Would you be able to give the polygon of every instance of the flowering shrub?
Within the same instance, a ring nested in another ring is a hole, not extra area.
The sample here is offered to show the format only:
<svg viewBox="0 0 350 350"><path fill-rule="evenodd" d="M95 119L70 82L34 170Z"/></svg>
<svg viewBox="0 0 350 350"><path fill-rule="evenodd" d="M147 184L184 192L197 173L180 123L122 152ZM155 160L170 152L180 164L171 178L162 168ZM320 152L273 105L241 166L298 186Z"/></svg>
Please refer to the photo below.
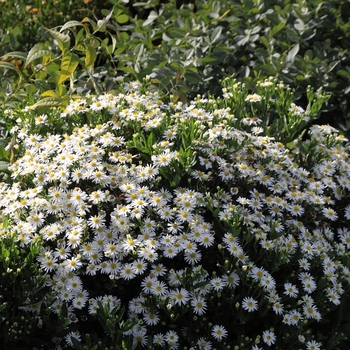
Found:
<svg viewBox="0 0 350 350"><path fill-rule="evenodd" d="M57 348L71 346L78 348L94 343L131 349L261 349L274 348L331 349L347 337L337 329L349 320L342 313L349 289L350 205L349 201L350 179L349 151L344 140L332 127L313 125L306 134L307 123L316 117L325 96L315 96L308 90L309 105L304 108L294 105L292 92L272 79L258 84L256 92L248 92L243 84L226 80L223 97L215 100L198 97L187 106L175 101L164 102L150 83L128 83L119 95L92 96L72 101L64 111L53 110L46 115L39 115L29 107L20 115L8 111L7 119L16 119L18 124L10 129L17 141L18 155L1 184L0 201L3 225L0 236L14 239L22 249L37 241L42 247L36 258L48 291L40 302L29 299L20 307L42 324L42 310L48 310L65 320L65 327L57 331L52 341L58 343Z"/></svg>

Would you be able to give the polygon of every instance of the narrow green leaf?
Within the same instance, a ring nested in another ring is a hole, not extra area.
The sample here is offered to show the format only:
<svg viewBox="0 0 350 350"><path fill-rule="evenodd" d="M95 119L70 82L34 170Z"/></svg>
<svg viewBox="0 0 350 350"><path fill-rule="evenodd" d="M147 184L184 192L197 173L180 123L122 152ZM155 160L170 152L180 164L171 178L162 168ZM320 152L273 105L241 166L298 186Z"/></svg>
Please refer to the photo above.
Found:
<svg viewBox="0 0 350 350"><path fill-rule="evenodd" d="M53 61L51 62L50 62L46 68L46 72L52 77L53 81L58 82L60 74L59 67L58 63Z"/></svg>
<svg viewBox="0 0 350 350"><path fill-rule="evenodd" d="M280 23L272 28L271 33L274 36L276 34L285 27L286 23L287 22L280 22Z"/></svg>
<svg viewBox="0 0 350 350"><path fill-rule="evenodd" d="M106 30L106 21L104 20L98 20L97 25L97 31L101 32L105 32Z"/></svg>
<svg viewBox="0 0 350 350"><path fill-rule="evenodd" d="M2 61L0 61L0 68L10 69L16 71L20 76L22 75L21 71L17 68L11 63Z"/></svg>
<svg viewBox="0 0 350 350"><path fill-rule="evenodd" d="M200 79L199 75L196 73L190 72L186 72L185 75L186 80L193 84L195 84L199 83Z"/></svg>
<svg viewBox="0 0 350 350"><path fill-rule="evenodd" d="M271 45L268 39L264 36L260 36L260 40L267 49L271 48Z"/></svg>
<svg viewBox="0 0 350 350"><path fill-rule="evenodd" d="M57 93L53 90L48 90L44 92L40 95L43 97L58 97Z"/></svg>
<svg viewBox="0 0 350 350"><path fill-rule="evenodd" d="M53 30L51 29L46 29L55 40L56 38L57 43L59 47L62 52L66 49L68 49L70 45L70 37L66 34L61 33Z"/></svg>
<svg viewBox="0 0 350 350"><path fill-rule="evenodd" d="M89 23L92 27L93 31L97 31L97 27L98 28L96 23L94 21L87 17L86 17L80 22L82 22L84 26Z"/></svg>
<svg viewBox="0 0 350 350"><path fill-rule="evenodd" d="M81 349L82 347L81 343L75 338L71 336L70 339L73 344L75 349Z"/></svg>
<svg viewBox="0 0 350 350"><path fill-rule="evenodd" d="M175 27L168 29L167 34L169 37L177 39L184 38L184 37L186 33L182 30L178 28L173 28Z"/></svg>
<svg viewBox="0 0 350 350"><path fill-rule="evenodd" d="M60 71L61 69L60 75L60 79L59 77L58 83L62 83L63 82L73 74L75 70L79 63L79 58L76 54L72 53L68 50L66 50L62 59L61 64Z"/></svg>
<svg viewBox="0 0 350 350"><path fill-rule="evenodd" d="M109 21L114 12L113 8L105 18L104 20L107 22Z"/></svg>
<svg viewBox="0 0 350 350"><path fill-rule="evenodd" d="M0 172L6 172L8 170L9 162L7 161L0 161Z"/></svg>
<svg viewBox="0 0 350 350"><path fill-rule="evenodd" d="M147 146L149 151L152 151L153 148L152 148L155 141L155 137L153 133L152 133L148 136L147 141Z"/></svg>
<svg viewBox="0 0 350 350"><path fill-rule="evenodd" d="M64 32L62 31L69 29L73 27L83 26L84 28L84 25L80 22L75 20L71 20L66 23L61 27L60 32Z"/></svg>
<svg viewBox="0 0 350 350"><path fill-rule="evenodd" d="M294 61L295 57L297 54L299 50L300 45L298 44L300 43L296 43L288 53L286 58L286 62L289 63L295 62Z"/></svg>
<svg viewBox="0 0 350 350"><path fill-rule="evenodd" d="M135 70L131 67L118 67L118 70L121 71L132 74L134 77L136 74Z"/></svg>
<svg viewBox="0 0 350 350"><path fill-rule="evenodd" d="M13 51L15 52L10 52L5 54L4 56L0 57L0 59L5 59L7 57L16 58L23 59L21 60L25 61L27 57L27 53L18 51Z"/></svg>
<svg viewBox="0 0 350 350"><path fill-rule="evenodd" d="M219 60L218 59L217 57L208 56L208 57L201 58L203 59L201 61L204 63L211 63Z"/></svg>
<svg viewBox="0 0 350 350"><path fill-rule="evenodd" d="M300 32L304 31L305 30L305 26L304 22L300 19L299 18L297 19L296 20L294 24L294 28Z"/></svg>
<svg viewBox="0 0 350 350"><path fill-rule="evenodd" d="M64 100L64 98L62 97L47 97L40 100L30 107L33 109L37 108L38 107L56 107L61 106Z"/></svg>
<svg viewBox="0 0 350 350"><path fill-rule="evenodd" d="M216 26L212 33L210 38L211 42L212 43L216 42L219 38L221 36L222 30L223 28L220 26L217 27Z"/></svg>
<svg viewBox="0 0 350 350"><path fill-rule="evenodd" d="M85 64L86 68L93 66L96 60L97 54L96 49L95 49L91 46L88 44L86 44L85 47Z"/></svg>
<svg viewBox="0 0 350 350"><path fill-rule="evenodd" d="M34 45L32 49L29 52L25 62L24 67L26 67L35 60L44 56L51 56L53 55L51 51L46 48L42 43L37 43L39 44Z"/></svg>
<svg viewBox="0 0 350 350"><path fill-rule="evenodd" d="M147 19L143 22L142 26L147 26L155 21L158 17L158 13L152 10L149 15Z"/></svg>
<svg viewBox="0 0 350 350"><path fill-rule="evenodd" d="M350 75L348 71L344 70L340 70L336 72L338 73L337 74L342 77L348 80L350 80Z"/></svg>
<svg viewBox="0 0 350 350"><path fill-rule="evenodd" d="M116 49L117 41L114 35L110 35L112 42L112 48L111 53L114 53L115 49Z"/></svg>

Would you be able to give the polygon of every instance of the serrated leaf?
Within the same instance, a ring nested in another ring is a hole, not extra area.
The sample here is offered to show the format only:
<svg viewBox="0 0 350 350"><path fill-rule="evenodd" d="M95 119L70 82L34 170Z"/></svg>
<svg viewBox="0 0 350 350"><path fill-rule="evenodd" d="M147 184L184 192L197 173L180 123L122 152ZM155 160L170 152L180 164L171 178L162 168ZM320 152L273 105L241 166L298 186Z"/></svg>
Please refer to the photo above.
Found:
<svg viewBox="0 0 350 350"><path fill-rule="evenodd" d="M75 70L79 63L79 56L67 50L66 50L62 59L61 63L60 72L60 76L58 82L59 84L63 82L73 74Z"/></svg>
<svg viewBox="0 0 350 350"><path fill-rule="evenodd" d="M93 66L96 60L97 54L96 50L91 46L91 45L87 44L85 46L85 56L86 54L85 60L85 64L86 68Z"/></svg>
<svg viewBox="0 0 350 350"><path fill-rule="evenodd" d="M18 58L23 60L24 61L25 61L27 57L27 53L18 51L13 51L15 52L10 52L5 54L4 56L0 57L1 60L2 58L2 60L8 57L14 58Z"/></svg>
<svg viewBox="0 0 350 350"><path fill-rule="evenodd" d="M45 47L42 43L37 43L39 44L34 45L32 49L29 52L25 62L24 67L26 67L35 60L44 56L52 56L52 52Z"/></svg>
<svg viewBox="0 0 350 350"><path fill-rule="evenodd" d="M8 62L0 61L0 68L10 69L16 71L20 76L22 75L21 71L17 68L16 68L14 64Z"/></svg>
<svg viewBox="0 0 350 350"><path fill-rule="evenodd" d="M37 108L38 107L56 107L61 106L63 101L64 101L64 98L60 97L47 97L40 100L30 107L33 109Z"/></svg>
<svg viewBox="0 0 350 350"><path fill-rule="evenodd" d="M66 34L61 33L53 30L51 29L47 29L45 28L50 34L56 40L59 47L62 52L66 49L68 49L70 45L70 37Z"/></svg>
<svg viewBox="0 0 350 350"><path fill-rule="evenodd" d="M81 22L75 20L71 20L66 23L61 27L60 32L64 32L62 31L69 29L73 27L81 26L85 27L84 26Z"/></svg>

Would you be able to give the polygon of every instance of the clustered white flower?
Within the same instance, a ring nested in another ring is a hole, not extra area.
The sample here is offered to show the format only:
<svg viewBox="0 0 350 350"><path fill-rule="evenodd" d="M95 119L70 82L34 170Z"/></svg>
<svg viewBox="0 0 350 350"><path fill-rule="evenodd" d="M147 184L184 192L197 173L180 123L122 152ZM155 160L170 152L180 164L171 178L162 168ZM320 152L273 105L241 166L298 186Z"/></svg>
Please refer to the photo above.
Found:
<svg viewBox="0 0 350 350"><path fill-rule="evenodd" d="M209 112L193 103L186 107L180 104L163 104L155 92L140 93L138 83L129 83L124 94L114 96L106 94L87 100L72 101L60 117L67 118L73 114L107 112L110 120L99 125L83 125L66 134L31 134L24 128L18 131L18 138L26 151L10 168L12 183L0 183L0 205L3 217L7 217L12 225L1 233L15 235L20 246L42 239L43 245L37 260L45 274L51 293L43 303L52 303L52 310L58 313L65 304L72 322L76 322L75 312L85 309L92 315L96 314L99 302L113 306L121 304L120 295L90 295L82 276L106 275L117 284L138 281L137 295L132 294L127 304L128 318L140 321L124 335L130 335L145 348L150 336L158 347L179 348L180 331L170 328L154 335L152 329L163 321L170 323L162 310L183 309L198 318L205 317L215 295L229 291L239 300L237 307L244 313L257 313L263 303L285 325L296 327L321 318L324 305L319 305L313 296L320 284L328 306L340 304L345 286L349 286L350 270L341 260L350 247L350 206L346 201L350 188L350 170L349 153L333 130L320 126L312 126L310 140L317 140L316 152L322 157L312 169L305 169L297 165L294 154L272 138L259 135L264 131L257 125L259 121L252 122L252 133L238 130L236 118L226 109ZM207 330L207 336L198 333L197 349L212 349L212 341L224 341L234 331L217 322ZM203 257L215 250L233 263L223 272L210 266ZM294 280L286 280L275 272L294 258L299 258L300 271ZM190 156L178 147L177 137L192 127L195 138ZM173 178L176 168L185 169L184 173L195 186L179 186ZM260 334L265 345L272 346L278 339L274 331L266 330ZM144 144L136 143L143 135L158 134L162 130L159 138L147 148L147 136ZM255 259L270 253L276 256L275 266L264 265L263 259ZM320 260L321 275L315 276L309 271L315 260ZM71 337L81 340L78 333L69 333L65 339L71 345ZM247 294L239 295L234 291L243 284ZM306 344L309 350L318 344L310 339ZM260 101L257 95L249 95L247 101ZM331 227L334 221L343 223L337 229ZM323 146L332 139L334 145L328 148ZM38 119L37 123L44 123L47 116ZM189 164L187 157L194 157ZM302 112L294 106L294 112ZM165 262L176 261L174 265Z"/></svg>

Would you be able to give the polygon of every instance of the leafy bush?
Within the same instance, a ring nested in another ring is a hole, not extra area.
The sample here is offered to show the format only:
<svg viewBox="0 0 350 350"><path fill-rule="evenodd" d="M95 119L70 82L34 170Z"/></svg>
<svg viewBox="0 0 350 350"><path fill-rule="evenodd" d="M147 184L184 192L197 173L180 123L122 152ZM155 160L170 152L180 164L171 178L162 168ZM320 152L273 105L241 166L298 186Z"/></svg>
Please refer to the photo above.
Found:
<svg viewBox="0 0 350 350"><path fill-rule="evenodd" d="M38 346L46 343L51 340L56 333L65 326L62 319L52 319L51 312L42 307L45 298L48 292L47 287L45 287L45 276L41 273L40 268L37 263L37 257L40 251L40 239L34 240L28 245L20 247L16 236L14 232L10 231L9 235L0 237L0 304L0 331L2 343L1 348L8 348L25 349L32 348L33 344ZM6 218L3 223L2 232L8 230ZM30 302L30 310L25 306Z"/></svg>
<svg viewBox="0 0 350 350"><path fill-rule="evenodd" d="M204 349L221 348L261 349L268 348L337 349L348 345L349 319L347 313L350 275L349 246L350 242L349 151L346 141L331 126L311 126L306 138L307 123L317 117L326 96L308 91L309 103L304 109L293 103L294 94L273 78L260 82L252 92L241 82L226 80L222 97L198 97L186 106L174 96L162 97L151 81L125 83L119 93L90 96L71 100L65 108L48 110L43 115L30 106L22 110L7 111L6 117L16 153L1 184L0 199L2 220L6 222L1 231L2 241L10 236L17 241L18 249L25 249L40 238L42 242L37 262L46 279L47 293L42 300L42 309L59 315L57 322L68 319L66 328L55 333L55 341L62 347L70 346L80 349L111 347L130 349ZM25 311L36 311L29 296Z"/></svg>
<svg viewBox="0 0 350 350"><path fill-rule="evenodd" d="M197 93L209 93L220 94L220 79L229 76L234 76L241 81L248 77L251 89L259 79L269 76L275 76L287 84L291 84L297 91L297 97L306 100L305 91L309 84L315 89L321 89L334 94L324 109L324 121L349 131L349 113L343 97L349 90L349 56L348 52L350 27L347 20L348 4L337 1L329 1L322 3L318 1L299 1L292 4L289 0L273 1L212 1L197 1L193 4L183 5L178 11L174 0L150 11L147 19L143 20L129 16L129 22L118 26L125 39L120 42L115 58L123 69L124 64L139 80L146 74L154 74L170 89L175 87L183 93L192 96ZM118 3L114 8L115 12L130 14L129 10ZM180 76L187 87L178 86Z"/></svg>
<svg viewBox="0 0 350 350"><path fill-rule="evenodd" d="M89 0L73 1L39 0L25 1L1 0L2 17L2 21L0 29L0 57L11 51L30 50L33 45L40 41L46 40L45 28L51 28L61 25L69 20L80 20L93 12L96 16L101 16L100 8L108 8L108 1L99 1L98 4L94 1ZM19 66L24 63L19 61L15 64Z"/></svg>
<svg viewBox="0 0 350 350"><path fill-rule="evenodd" d="M81 91L98 88L102 92L113 88L113 78L126 75L132 80L142 80L147 74L158 80L162 90L175 95L182 101L194 98L197 93L219 95L221 89L220 80L228 76L234 76L241 82L245 81L252 90L257 81L273 75L296 89L296 98L301 105L306 103L305 89L309 84L315 90L321 89L333 95L324 106L321 121L349 132L349 113L345 97L349 90L349 25L347 21L348 3L335 0L320 3L316 0L306 2L302 0L292 3L288 0L271 1L267 0L234 1L202 0L187 4L174 0L159 4L156 0L145 2L113 0L110 4L100 3L100 12L110 20L101 27L97 26L99 21L88 13L80 12L79 20L90 29L89 34L81 28L82 23L74 27L67 24L55 33L50 32L57 41L57 35L68 35L73 40L63 53L50 39L44 39L31 53L41 51L46 55L40 55L29 64L26 53L3 52L7 60L23 60L24 72L16 72L27 85L21 86L26 94L43 93L57 83L58 76L52 72L72 66L61 65L60 58L68 64L70 59L79 60L76 69L67 69L67 74L75 73L72 79ZM2 87L10 96L18 89L4 77ZM89 74L84 63L87 56L95 59L90 62L95 70ZM15 70L13 66L6 65L2 68ZM58 59L49 64L48 57ZM28 87L33 81L36 77L35 87ZM67 2L67 13L71 5ZM113 5L113 15L109 11ZM32 71L34 62L37 67ZM61 25L67 18L62 18ZM42 12L46 11L43 5Z"/></svg>

